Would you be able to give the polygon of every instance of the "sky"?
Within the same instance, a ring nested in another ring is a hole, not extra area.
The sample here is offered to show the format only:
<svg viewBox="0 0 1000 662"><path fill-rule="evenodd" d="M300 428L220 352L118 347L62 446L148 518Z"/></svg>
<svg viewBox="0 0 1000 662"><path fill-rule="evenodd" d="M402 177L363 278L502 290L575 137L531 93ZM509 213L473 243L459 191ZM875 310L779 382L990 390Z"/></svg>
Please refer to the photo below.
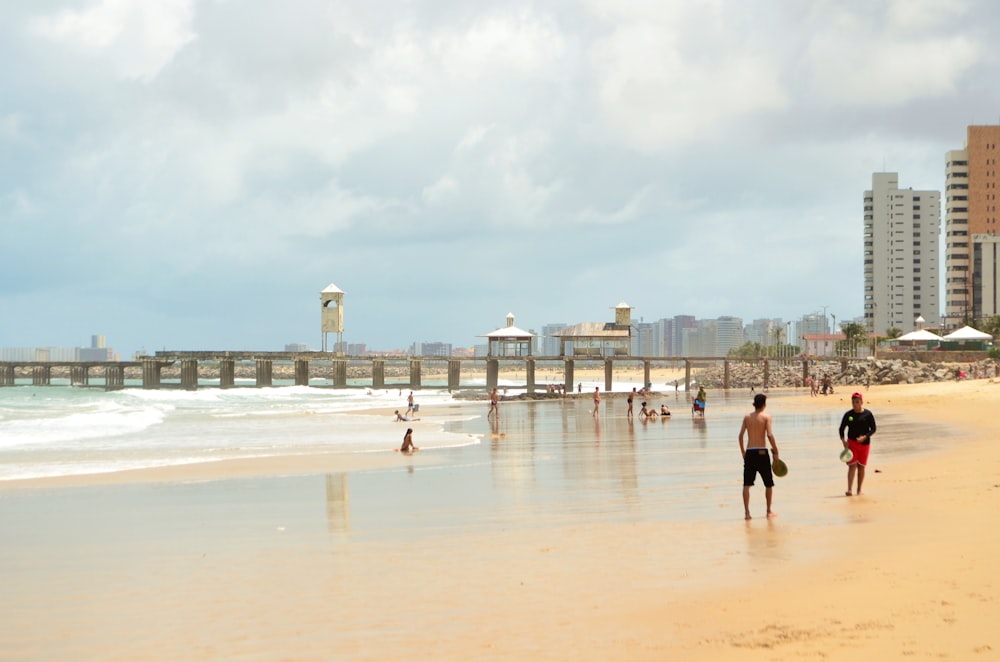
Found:
<svg viewBox="0 0 1000 662"><path fill-rule="evenodd" d="M901 188L944 190L944 152L963 147L967 125L1000 123L1000 4L987 0L730 1L718 0L388 1L286 0L0 0L0 347L85 346L99 333L121 354L161 350L280 350L290 342L320 348L320 292L331 282L344 291L345 340L376 350L405 348L415 341L472 346L514 314L517 327L539 331L544 324L613 320L613 307L624 300L645 323L678 315L797 319L822 310L842 321L863 315L862 199L875 171L898 172Z"/></svg>

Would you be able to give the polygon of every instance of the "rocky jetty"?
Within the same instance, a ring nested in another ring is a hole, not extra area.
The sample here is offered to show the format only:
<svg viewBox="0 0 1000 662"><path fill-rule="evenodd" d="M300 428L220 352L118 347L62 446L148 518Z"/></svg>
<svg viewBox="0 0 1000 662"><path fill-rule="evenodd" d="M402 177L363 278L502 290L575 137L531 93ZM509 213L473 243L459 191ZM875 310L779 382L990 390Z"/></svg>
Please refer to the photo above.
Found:
<svg viewBox="0 0 1000 662"><path fill-rule="evenodd" d="M849 362L844 369L840 362L820 362L810 367L810 375L819 380L829 376L833 385L894 384L907 384L955 380L960 370L969 378L997 377L1000 371L997 361L983 360L973 363L956 363L940 362L928 363L896 358ZM761 365L730 364L730 388L762 387L764 370ZM770 365L769 372L769 387L804 387L801 364ZM693 372L693 381L714 387L723 386L724 367L718 364Z"/></svg>

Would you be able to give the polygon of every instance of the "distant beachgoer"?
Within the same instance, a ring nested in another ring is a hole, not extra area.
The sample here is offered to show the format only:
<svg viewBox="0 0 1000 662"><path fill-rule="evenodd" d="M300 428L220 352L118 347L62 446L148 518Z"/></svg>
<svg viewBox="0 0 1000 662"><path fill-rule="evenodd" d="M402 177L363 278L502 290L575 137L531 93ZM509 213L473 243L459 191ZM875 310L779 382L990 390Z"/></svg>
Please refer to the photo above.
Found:
<svg viewBox="0 0 1000 662"><path fill-rule="evenodd" d="M633 401L636 396L637 392L634 386L627 399L627 416L631 417L633 414Z"/></svg>
<svg viewBox="0 0 1000 662"><path fill-rule="evenodd" d="M406 413L408 414L412 412L414 408L414 396L411 390L407 398L408 407Z"/></svg>
<svg viewBox="0 0 1000 662"><path fill-rule="evenodd" d="M671 413L665 404L661 404L661 408L660 413L661 416L671 416Z"/></svg>
<svg viewBox="0 0 1000 662"><path fill-rule="evenodd" d="M674 383L675 390L675 394L679 392L679 384L678 380L675 380Z"/></svg>
<svg viewBox="0 0 1000 662"><path fill-rule="evenodd" d="M599 411L599 407L601 399L600 396L599 387L595 387L595 390L593 395L594 409L592 415L596 417Z"/></svg>
<svg viewBox="0 0 1000 662"><path fill-rule="evenodd" d="M751 519L749 507L750 488L755 484L755 476L759 473L765 486L767 517L771 518L776 515L772 510L773 477L767 442L771 445L775 460L780 456L772 429L772 416L764 412L767 396L761 392L755 396L753 401L754 411L744 416L738 437L741 454L744 462L744 475L743 498L746 521ZM743 444L745 434L747 438L747 445Z"/></svg>
<svg viewBox="0 0 1000 662"><path fill-rule="evenodd" d="M405 453L411 453L419 450L419 448L415 447L412 437L413 428L408 428L405 433L401 447L398 451Z"/></svg>
<svg viewBox="0 0 1000 662"><path fill-rule="evenodd" d="M704 386L699 386L696 396L697 401L698 399L703 405L706 401L706 392Z"/></svg>
<svg viewBox="0 0 1000 662"><path fill-rule="evenodd" d="M852 457L848 464L848 481L846 495L851 497L855 474L857 474L857 495L861 494L870 447L871 436L876 432L876 424L874 415L870 410L863 408L863 399L861 394L857 392L851 395L852 409L847 411L843 416L839 429L839 435L845 449L850 449ZM847 434L845 439L845 429Z"/></svg>
<svg viewBox="0 0 1000 662"><path fill-rule="evenodd" d="M578 384L578 393L582 393L582 382L581 382L579 383Z"/></svg>
<svg viewBox="0 0 1000 662"><path fill-rule="evenodd" d="M405 416L400 414L399 410L395 410L395 422L408 422L412 420L415 421L419 421L419 418L411 419Z"/></svg>
<svg viewBox="0 0 1000 662"><path fill-rule="evenodd" d="M488 413L488 418L494 413L498 414L498 405L499 397L498 393L497 388L493 388L490 394L490 405Z"/></svg>
<svg viewBox="0 0 1000 662"><path fill-rule="evenodd" d="M649 410L647 410L647 403L642 401L639 414L640 418L647 418L650 414Z"/></svg>

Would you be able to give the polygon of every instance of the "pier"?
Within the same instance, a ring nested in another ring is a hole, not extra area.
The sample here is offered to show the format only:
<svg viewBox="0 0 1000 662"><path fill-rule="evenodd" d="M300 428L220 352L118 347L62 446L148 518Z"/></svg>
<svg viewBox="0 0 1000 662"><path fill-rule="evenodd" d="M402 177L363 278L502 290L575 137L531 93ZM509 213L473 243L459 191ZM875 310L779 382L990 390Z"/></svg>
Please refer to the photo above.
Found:
<svg viewBox="0 0 1000 662"><path fill-rule="evenodd" d="M462 383L463 372L485 373L485 388L491 389L498 386L501 373L524 373L524 384L511 387L524 389L530 394L557 385L573 393L577 365L603 367L605 392L611 391L616 368L642 366L644 386L650 384L652 365L683 367L685 390L690 387L692 369L705 364L724 364L722 389L730 389L730 367L734 364L753 364L761 366L762 383L768 383L771 364L800 364L803 384L815 359L799 357L768 359L746 359L715 357L551 356L492 356L468 358L434 357L347 357L324 352L261 352L164 351L125 362L14 361L0 363L0 387L14 386L19 372L23 383L29 371L32 386L53 385L54 373L64 374L71 386L94 387L115 390L126 387L126 370L146 389L175 388L194 390L201 388L274 387L275 365L290 366L294 385L311 386L310 380L323 370L331 383L316 388L403 388L415 390L423 388L423 377L429 367L435 375L446 374L446 384L432 387L453 390L483 388L482 384ZM237 365L245 371L252 366L253 385L237 385ZM559 373L559 382L540 382L536 377L539 368ZM850 362L864 359L838 358L822 361L840 363L843 370ZM355 384L349 387L349 367L367 378L354 378ZM166 368L177 374L179 367L179 377L168 380L162 376ZM218 385L199 383L206 379L218 380Z"/></svg>

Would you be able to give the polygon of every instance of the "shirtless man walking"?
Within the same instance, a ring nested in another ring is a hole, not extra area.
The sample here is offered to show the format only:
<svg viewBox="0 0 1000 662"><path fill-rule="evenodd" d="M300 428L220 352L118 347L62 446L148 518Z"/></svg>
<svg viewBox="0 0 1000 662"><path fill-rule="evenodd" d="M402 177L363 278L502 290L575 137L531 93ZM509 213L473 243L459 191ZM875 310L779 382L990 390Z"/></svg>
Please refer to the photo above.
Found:
<svg viewBox="0 0 1000 662"><path fill-rule="evenodd" d="M765 486L767 517L771 518L776 515L772 510L772 494L774 482L767 444L769 442L776 460L780 456L772 430L772 416L764 412L767 396L760 392L753 399L754 411L744 417L739 434L739 444L744 463L744 476L743 499L746 521L751 519L749 508L750 488L754 485L756 474L759 473ZM744 440L745 433L749 439L745 447Z"/></svg>
<svg viewBox="0 0 1000 662"><path fill-rule="evenodd" d="M595 390L593 396L594 405L594 409L592 415L596 417L598 415L600 402L601 400L599 391L599 387L595 387Z"/></svg>

